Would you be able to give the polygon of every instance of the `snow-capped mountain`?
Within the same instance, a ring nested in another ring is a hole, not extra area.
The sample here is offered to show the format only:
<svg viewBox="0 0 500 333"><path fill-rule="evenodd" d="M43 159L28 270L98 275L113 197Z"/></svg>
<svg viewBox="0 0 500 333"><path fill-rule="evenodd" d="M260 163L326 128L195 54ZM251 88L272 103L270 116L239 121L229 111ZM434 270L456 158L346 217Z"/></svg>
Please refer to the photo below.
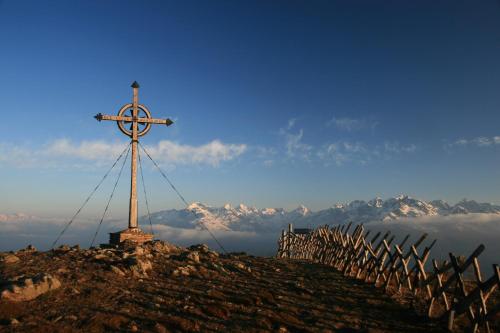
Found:
<svg viewBox="0 0 500 333"><path fill-rule="evenodd" d="M463 200L453 206L442 200L436 200L428 202L410 197L406 195L401 195L396 197L384 200L378 197L368 201L357 200L346 203L336 203L330 208L314 212L302 205L291 211L286 211L281 208L268 208L260 209L242 204L235 207L227 204L222 207L212 207L199 203L194 203L185 209L176 210L176 209L162 211L151 214L152 222L156 224L162 224L178 228L202 228L201 224L212 230L264 232L279 230L283 228L289 223L305 227L315 227L319 225L344 223L351 221L357 223L368 223L376 221L385 221L428 216L444 216L454 214L483 213L492 214L500 214L500 206L487 203L479 203L473 200ZM147 217L142 217L144 223Z"/></svg>
<svg viewBox="0 0 500 333"><path fill-rule="evenodd" d="M22 213L18 213L14 214L0 214L0 222L10 222L15 221L26 220L34 218L34 216L29 215Z"/></svg>
<svg viewBox="0 0 500 333"><path fill-rule="evenodd" d="M172 209L151 214L152 223L167 225L180 228L201 228L201 224L212 230L254 231L257 232L267 230L272 226L281 225L286 221L292 220L295 216L303 216L309 213L308 209L304 207L300 207L293 211L287 212L281 208L271 208L259 209L241 204L236 207L227 204L222 207L212 207L199 203L194 203L185 209L178 210Z"/></svg>

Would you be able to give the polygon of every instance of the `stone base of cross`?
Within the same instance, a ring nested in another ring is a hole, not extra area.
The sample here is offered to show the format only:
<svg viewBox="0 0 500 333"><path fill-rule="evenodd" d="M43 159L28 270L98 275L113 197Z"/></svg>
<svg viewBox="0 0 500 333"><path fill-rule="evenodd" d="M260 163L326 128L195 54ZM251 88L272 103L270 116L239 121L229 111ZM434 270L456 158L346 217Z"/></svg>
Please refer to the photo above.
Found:
<svg viewBox="0 0 500 333"><path fill-rule="evenodd" d="M158 119L152 118L151 114L147 108L138 102L138 94L139 84L135 81L131 86L133 89L133 99L132 103L126 104L121 108L116 116L106 115L99 113L95 117L98 121L107 120L116 122L120 131L131 138L131 179L128 229L113 233L110 233L110 244L117 245L127 240L138 243L144 243L153 239L153 235L146 233L139 229L137 220L138 212L136 183L137 169L137 147L139 137L145 135L150 129L153 124L159 124L169 126L173 124L173 121L169 119Z"/></svg>
<svg viewBox="0 0 500 333"><path fill-rule="evenodd" d="M118 232L110 233L110 244L114 245L118 245L126 241L131 241L135 243L140 244L153 240L153 234L149 234L144 232L138 228L129 228Z"/></svg>

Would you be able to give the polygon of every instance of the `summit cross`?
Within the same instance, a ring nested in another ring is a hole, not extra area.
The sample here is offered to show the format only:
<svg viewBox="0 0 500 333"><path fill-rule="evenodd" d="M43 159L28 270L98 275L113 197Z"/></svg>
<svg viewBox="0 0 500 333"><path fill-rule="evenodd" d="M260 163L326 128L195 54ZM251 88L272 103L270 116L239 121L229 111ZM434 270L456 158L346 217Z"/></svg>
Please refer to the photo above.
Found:
<svg viewBox="0 0 500 333"><path fill-rule="evenodd" d="M150 111L143 105L138 103L138 96L139 85L135 80L131 86L133 89L133 101L121 107L116 116L99 114L94 117L99 121L105 120L116 121L120 131L131 138L131 179L128 229L115 233L110 233L110 244L118 244L127 239L140 243L151 240L153 235L142 232L138 227L138 222L137 191L136 187L137 181L137 147L139 137L148 133L151 128L152 124L159 124L169 126L173 124L173 121L169 119L158 119L152 118Z"/></svg>

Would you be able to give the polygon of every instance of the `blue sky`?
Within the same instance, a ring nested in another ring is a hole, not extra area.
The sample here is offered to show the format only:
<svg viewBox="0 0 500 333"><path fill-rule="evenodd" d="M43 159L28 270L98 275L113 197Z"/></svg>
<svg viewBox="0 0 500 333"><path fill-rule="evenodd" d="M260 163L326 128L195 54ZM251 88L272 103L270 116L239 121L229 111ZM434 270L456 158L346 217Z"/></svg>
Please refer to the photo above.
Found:
<svg viewBox="0 0 500 333"><path fill-rule="evenodd" d="M95 113L114 114L131 99L131 81L140 82L140 101L149 107L155 117L172 117L174 126L153 128L143 141L189 201L200 201L213 205L228 203L293 208L301 203L315 210L331 206L334 202L393 196L402 193L429 200L439 198L454 202L466 197L500 204L500 1L181 1L0 1L0 93L4 123L0 136L0 213L23 212L36 215L71 216L127 142L115 124L93 120ZM183 207L149 163L144 163L152 210ZM124 175L111 208L116 216L127 215L128 173ZM91 216L102 210L113 184L112 176L86 212Z"/></svg>

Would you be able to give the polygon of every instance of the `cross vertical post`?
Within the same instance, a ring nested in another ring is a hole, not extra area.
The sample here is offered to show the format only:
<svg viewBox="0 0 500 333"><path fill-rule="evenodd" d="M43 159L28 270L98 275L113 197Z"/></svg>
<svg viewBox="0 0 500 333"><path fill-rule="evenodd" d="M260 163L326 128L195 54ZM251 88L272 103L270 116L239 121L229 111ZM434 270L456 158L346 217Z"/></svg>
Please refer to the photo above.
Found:
<svg viewBox="0 0 500 333"><path fill-rule="evenodd" d="M133 101L132 116L133 120L132 125L132 136L131 159L131 186L130 193L129 216L129 228L134 229L138 227L137 218L138 212L137 203L137 190L136 186L137 182L137 161L138 125L137 121L138 113L138 92L139 86L136 81L132 84L133 92Z"/></svg>
<svg viewBox="0 0 500 333"><path fill-rule="evenodd" d="M132 103L126 104L121 108L116 116L104 115L100 113L95 116L98 121L107 120L116 121L120 131L131 138L131 176L130 191L129 214L128 229L110 234L110 244L119 244L126 240L130 240L139 243L152 240L153 235L145 233L139 229L138 224L137 176L137 165L138 143L139 137L145 135L150 129L153 124L162 124L168 126L172 125L173 121L169 119L158 119L152 118L150 111L143 105L139 104L138 95L139 84L135 81L131 86L133 89L133 98Z"/></svg>

